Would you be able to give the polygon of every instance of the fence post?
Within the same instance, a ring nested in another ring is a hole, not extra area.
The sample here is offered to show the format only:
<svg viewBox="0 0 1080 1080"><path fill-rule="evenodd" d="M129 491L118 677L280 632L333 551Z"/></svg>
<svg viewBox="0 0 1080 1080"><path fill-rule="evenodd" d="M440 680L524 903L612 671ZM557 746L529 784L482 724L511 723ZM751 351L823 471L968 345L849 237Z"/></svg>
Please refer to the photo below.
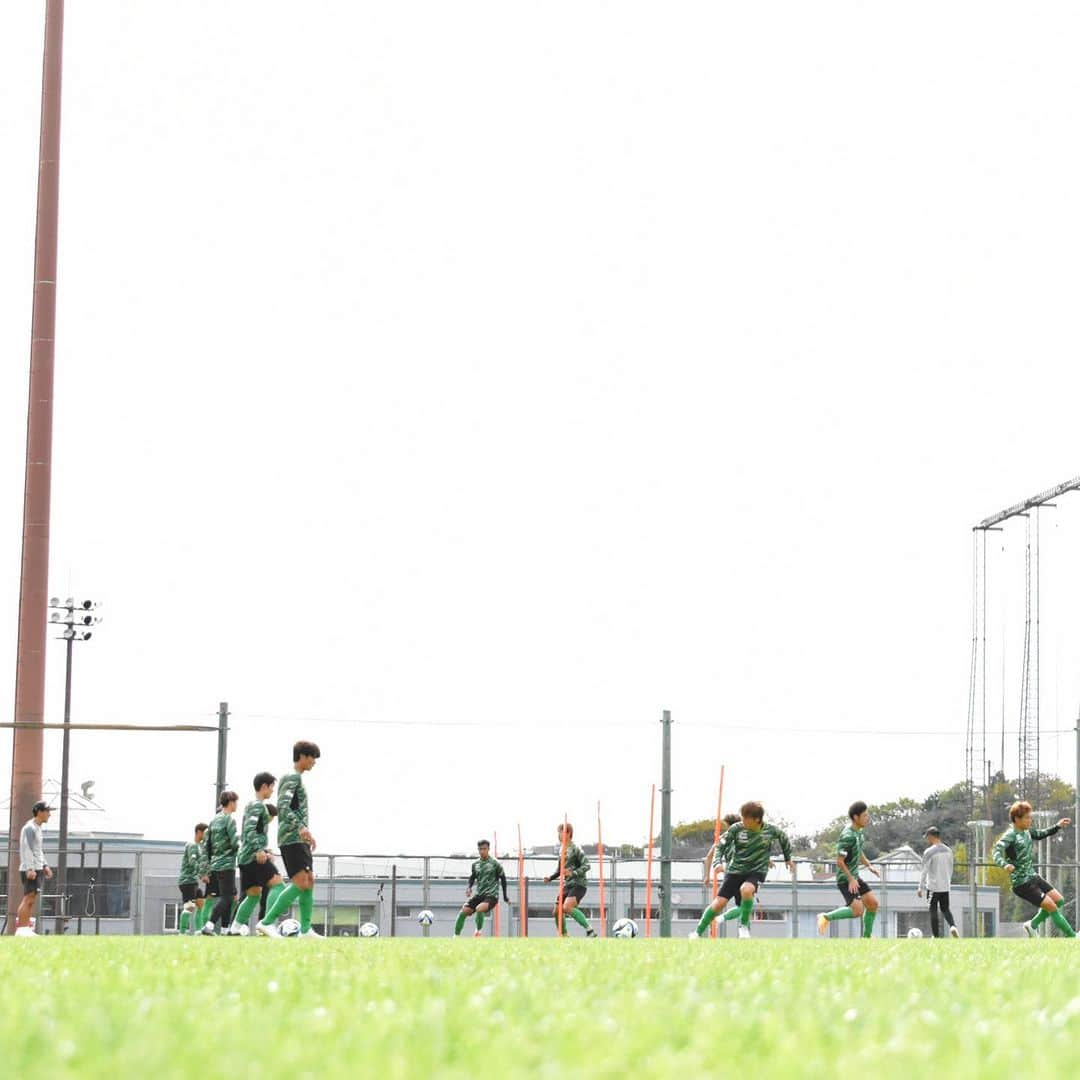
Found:
<svg viewBox="0 0 1080 1080"><path fill-rule="evenodd" d="M397 868L395 862L391 868L391 904L390 927L390 936L395 938L396 934L397 904Z"/></svg>
<svg viewBox="0 0 1080 1080"><path fill-rule="evenodd" d="M799 914L798 891L798 861L794 860L792 862L793 870L791 874L791 908L792 938L799 938Z"/></svg>
<svg viewBox="0 0 1080 1080"><path fill-rule="evenodd" d="M93 889L96 890L101 882L101 878L103 857L103 843L99 840L98 845L97 876L94 881ZM95 894L95 936L100 936L100 904Z"/></svg>
<svg viewBox="0 0 1080 1080"><path fill-rule="evenodd" d="M336 902L336 864L334 855L329 855L328 860L328 882L326 916L324 923L324 933L328 936L333 936Z"/></svg>

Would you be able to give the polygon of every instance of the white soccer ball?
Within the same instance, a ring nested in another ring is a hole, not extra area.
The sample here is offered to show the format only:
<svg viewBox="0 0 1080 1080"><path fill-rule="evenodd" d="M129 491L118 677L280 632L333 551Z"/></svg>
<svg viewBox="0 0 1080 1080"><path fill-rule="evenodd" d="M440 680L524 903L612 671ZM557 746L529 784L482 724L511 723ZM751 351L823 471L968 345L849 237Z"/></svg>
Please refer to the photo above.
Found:
<svg viewBox="0 0 1080 1080"><path fill-rule="evenodd" d="M922 938L923 934L922 930L917 927L913 927L907 932L907 937L913 939Z"/></svg>
<svg viewBox="0 0 1080 1080"><path fill-rule="evenodd" d="M370 922L362 924L359 930L360 936L366 938L373 938L379 936L379 929L377 925Z"/></svg>
<svg viewBox="0 0 1080 1080"><path fill-rule="evenodd" d="M297 937L300 933L300 923L295 919L291 918L287 918L280 923L278 928L280 933L283 937Z"/></svg>
<svg viewBox="0 0 1080 1080"><path fill-rule="evenodd" d="M424 927L428 927L432 925L434 921L434 916L432 910L424 909L419 912L417 916L417 920L420 925Z"/></svg>
<svg viewBox="0 0 1080 1080"><path fill-rule="evenodd" d="M638 935L638 928L636 924L632 919L626 918L622 918L615 923L612 929L612 933L614 937L625 939L634 938Z"/></svg>

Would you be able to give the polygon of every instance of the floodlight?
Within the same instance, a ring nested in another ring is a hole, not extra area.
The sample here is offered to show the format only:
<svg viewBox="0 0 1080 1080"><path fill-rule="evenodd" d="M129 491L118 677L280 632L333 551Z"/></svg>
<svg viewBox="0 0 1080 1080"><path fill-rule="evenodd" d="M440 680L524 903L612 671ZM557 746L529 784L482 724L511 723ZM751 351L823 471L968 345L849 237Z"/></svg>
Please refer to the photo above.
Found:
<svg viewBox="0 0 1080 1080"><path fill-rule="evenodd" d="M89 615L85 615L80 620L83 625L92 625L94 621L93 617Z"/></svg>
<svg viewBox="0 0 1080 1080"><path fill-rule="evenodd" d="M67 597L63 606L70 608L73 608L75 605L75 601L71 596Z"/></svg>
<svg viewBox="0 0 1080 1080"><path fill-rule="evenodd" d="M59 598L55 597L51 597L49 601L49 607L54 608L60 606Z"/></svg>
<svg viewBox="0 0 1080 1080"><path fill-rule="evenodd" d="M81 633L80 641L87 641L91 639L92 633L88 631Z"/></svg>
<svg viewBox="0 0 1080 1080"><path fill-rule="evenodd" d="M64 630L63 635L64 639L69 640L73 639L75 635L74 630L69 626Z"/></svg>
<svg viewBox="0 0 1080 1080"><path fill-rule="evenodd" d="M50 617L50 623L59 623L61 618L60 613L55 610Z"/></svg>
<svg viewBox="0 0 1080 1080"><path fill-rule="evenodd" d="M89 600L85 600L81 603L84 610L89 610L94 607L94 603Z"/></svg>

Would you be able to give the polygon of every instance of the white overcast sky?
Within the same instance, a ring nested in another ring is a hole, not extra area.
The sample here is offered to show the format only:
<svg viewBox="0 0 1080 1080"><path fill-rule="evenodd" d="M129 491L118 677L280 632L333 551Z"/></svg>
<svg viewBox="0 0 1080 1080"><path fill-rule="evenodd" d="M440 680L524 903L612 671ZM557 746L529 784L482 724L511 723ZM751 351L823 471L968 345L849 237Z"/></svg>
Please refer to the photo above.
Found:
<svg viewBox="0 0 1080 1080"><path fill-rule="evenodd" d="M212 722L219 699L234 709L229 780L243 793L257 768L284 772L295 737L317 739L325 754L310 782L314 833L335 851L451 851L492 832L547 843L565 811L590 841L600 799L606 840L642 840L659 765L661 708L674 710L675 819L712 815L721 763L727 764L727 804L760 796L771 812L812 830L860 798L919 796L962 778L971 626L971 524L1027 495L1080 473L1077 293L1080 288L1080 12L1074 4L316 3L68 1L65 53L51 590L105 600L107 621L75 659L76 721ZM0 29L0 654L0 701L13 702L43 3L4 4ZM210 809L216 750L212 735L74 736L72 780L94 779L112 826L177 837ZM1080 498L1044 515L1043 727L1071 727L1080 695L1079 583L1066 564L1080 536ZM1022 522L1003 534L1013 593L994 597L1005 641L1006 726L1016 729L1022 628ZM49 716L62 718L63 646L50 644ZM1071 778L1072 735L1045 741L1045 762ZM46 775L59 776L59 734L48 733ZM823 730L939 732L935 735L824 735Z"/></svg>

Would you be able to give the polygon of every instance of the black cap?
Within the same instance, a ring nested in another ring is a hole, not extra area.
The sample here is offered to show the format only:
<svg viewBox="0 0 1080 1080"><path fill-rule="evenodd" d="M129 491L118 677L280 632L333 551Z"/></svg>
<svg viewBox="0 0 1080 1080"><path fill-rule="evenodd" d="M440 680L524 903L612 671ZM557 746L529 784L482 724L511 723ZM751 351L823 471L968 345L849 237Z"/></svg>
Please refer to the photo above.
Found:
<svg viewBox="0 0 1080 1080"><path fill-rule="evenodd" d="M40 812L47 810L51 811L53 808L44 801L37 801L32 808L32 814L36 815Z"/></svg>
<svg viewBox="0 0 1080 1080"><path fill-rule="evenodd" d="M941 834L939 829L935 826L931 826L926 829L924 833L924 837L935 836L940 837Z"/></svg>

